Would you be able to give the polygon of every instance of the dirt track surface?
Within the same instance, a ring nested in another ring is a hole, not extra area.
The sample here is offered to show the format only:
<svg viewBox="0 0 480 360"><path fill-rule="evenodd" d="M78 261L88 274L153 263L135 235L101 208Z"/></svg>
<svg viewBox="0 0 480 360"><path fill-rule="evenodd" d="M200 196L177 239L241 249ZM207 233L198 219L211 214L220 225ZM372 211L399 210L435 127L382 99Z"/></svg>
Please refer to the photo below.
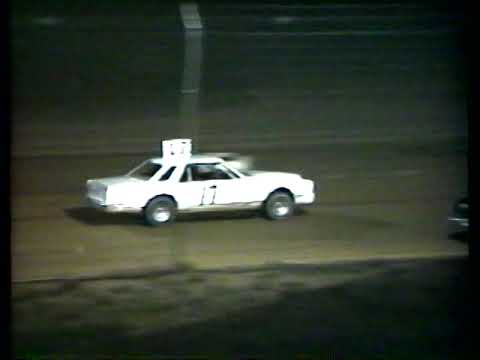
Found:
<svg viewBox="0 0 480 360"><path fill-rule="evenodd" d="M147 227L140 215L106 214L86 207L83 197L84 183L87 178L119 174L142 160L147 155L85 157L81 156L19 158L13 159L14 175L12 241L14 281L53 278L71 278L129 271L148 271L154 269L166 269L182 265L203 269L282 263L327 262L339 260L380 257L423 257L468 254L468 244L448 238L446 219L453 201L466 189L466 163L464 151L455 144L440 143L421 146L379 145L339 145L335 147L311 147L289 151L251 151L259 168L301 172L318 183L318 199L314 206L284 222L270 222L254 213L237 213L194 216L181 216L174 225L157 228Z"/></svg>
<svg viewBox="0 0 480 360"><path fill-rule="evenodd" d="M469 350L471 308L469 308L467 266L466 260L376 261L317 266L305 265L281 265L233 271L220 270L208 271L189 270L173 273L107 278L91 281L57 281L14 285L13 302L15 353L19 358L33 358L41 356L68 358L156 358L162 356L170 358L223 358L290 359L298 357L309 359L333 358L338 359L472 359Z"/></svg>

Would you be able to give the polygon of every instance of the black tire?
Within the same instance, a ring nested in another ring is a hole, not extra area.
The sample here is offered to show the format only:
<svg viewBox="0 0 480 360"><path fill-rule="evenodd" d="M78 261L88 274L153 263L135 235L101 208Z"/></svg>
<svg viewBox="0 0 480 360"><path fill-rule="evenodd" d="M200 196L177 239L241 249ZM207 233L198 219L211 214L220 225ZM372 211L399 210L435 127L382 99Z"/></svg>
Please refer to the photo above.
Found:
<svg viewBox="0 0 480 360"><path fill-rule="evenodd" d="M147 223L152 226L157 226L173 222L176 216L176 205L174 201L170 198L165 196L160 196L150 201L146 207L144 211L144 216Z"/></svg>
<svg viewBox="0 0 480 360"><path fill-rule="evenodd" d="M264 209L267 217L272 220L281 220L289 218L293 214L294 210L294 202L292 196L288 192L284 191L276 191L270 194L265 203Z"/></svg>

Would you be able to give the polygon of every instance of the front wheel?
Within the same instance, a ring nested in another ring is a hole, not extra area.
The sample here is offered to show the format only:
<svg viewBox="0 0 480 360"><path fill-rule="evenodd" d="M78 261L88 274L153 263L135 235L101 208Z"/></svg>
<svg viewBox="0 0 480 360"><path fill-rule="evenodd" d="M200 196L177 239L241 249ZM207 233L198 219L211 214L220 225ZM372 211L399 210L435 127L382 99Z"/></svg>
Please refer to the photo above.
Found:
<svg viewBox="0 0 480 360"><path fill-rule="evenodd" d="M145 219L148 224L152 226L158 226L163 224L170 223L175 219L176 211L176 206L173 200L167 197L162 196L154 199L149 203L145 209L144 213Z"/></svg>
<svg viewBox="0 0 480 360"><path fill-rule="evenodd" d="M265 203L265 212L268 218L272 220L280 220L285 219L289 217L293 214L294 208L294 202L290 194L284 191L277 191L269 195Z"/></svg>

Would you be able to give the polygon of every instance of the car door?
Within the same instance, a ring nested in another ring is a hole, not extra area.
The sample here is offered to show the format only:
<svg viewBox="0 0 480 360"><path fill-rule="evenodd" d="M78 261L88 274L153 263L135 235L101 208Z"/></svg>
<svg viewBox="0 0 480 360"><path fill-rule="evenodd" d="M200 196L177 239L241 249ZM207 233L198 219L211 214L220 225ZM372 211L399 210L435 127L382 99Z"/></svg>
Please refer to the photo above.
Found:
<svg viewBox="0 0 480 360"><path fill-rule="evenodd" d="M198 163L186 165L185 173L180 180L182 195L189 207L197 206L204 207L208 207L216 205L223 205L236 204L245 202L245 188L246 182L237 175L220 163Z"/></svg>
<svg viewBox="0 0 480 360"><path fill-rule="evenodd" d="M205 199L210 200L211 198L213 205L221 205L238 204L244 202L245 199L244 194L245 194L244 183L240 177L220 163L212 165L212 176L206 185ZM213 199L211 197L213 193Z"/></svg>
<svg viewBox="0 0 480 360"><path fill-rule="evenodd" d="M230 179L228 175L217 168L217 164L213 163L198 163L189 165L191 170L192 182L198 184L199 184L202 193L200 203L201 206L206 206L206 207L218 204L218 193L224 186L224 182Z"/></svg>
<svg viewBox="0 0 480 360"><path fill-rule="evenodd" d="M190 172L187 176L192 176L190 180L194 187L195 191L201 193L199 201L199 206L203 206L207 207L215 205L224 205L238 202L240 199L239 189L234 174L219 163L198 163L188 165L187 168Z"/></svg>
<svg viewBox="0 0 480 360"><path fill-rule="evenodd" d="M184 170L182 175L180 177L179 181L176 185L175 197L177 201L178 207L180 209L184 209L195 208L201 206L204 198L204 189L205 185L200 181L194 181L192 174L192 165L187 165Z"/></svg>

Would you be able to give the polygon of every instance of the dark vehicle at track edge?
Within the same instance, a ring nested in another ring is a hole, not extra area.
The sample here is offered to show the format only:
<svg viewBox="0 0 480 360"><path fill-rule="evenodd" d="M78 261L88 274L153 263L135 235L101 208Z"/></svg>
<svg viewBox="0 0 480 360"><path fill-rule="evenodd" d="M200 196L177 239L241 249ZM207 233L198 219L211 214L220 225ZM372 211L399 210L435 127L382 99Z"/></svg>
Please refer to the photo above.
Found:
<svg viewBox="0 0 480 360"><path fill-rule="evenodd" d="M449 235L466 235L469 231L469 222L470 218L469 213L470 200L468 196L466 196L455 202L455 203L448 218L449 228Z"/></svg>

